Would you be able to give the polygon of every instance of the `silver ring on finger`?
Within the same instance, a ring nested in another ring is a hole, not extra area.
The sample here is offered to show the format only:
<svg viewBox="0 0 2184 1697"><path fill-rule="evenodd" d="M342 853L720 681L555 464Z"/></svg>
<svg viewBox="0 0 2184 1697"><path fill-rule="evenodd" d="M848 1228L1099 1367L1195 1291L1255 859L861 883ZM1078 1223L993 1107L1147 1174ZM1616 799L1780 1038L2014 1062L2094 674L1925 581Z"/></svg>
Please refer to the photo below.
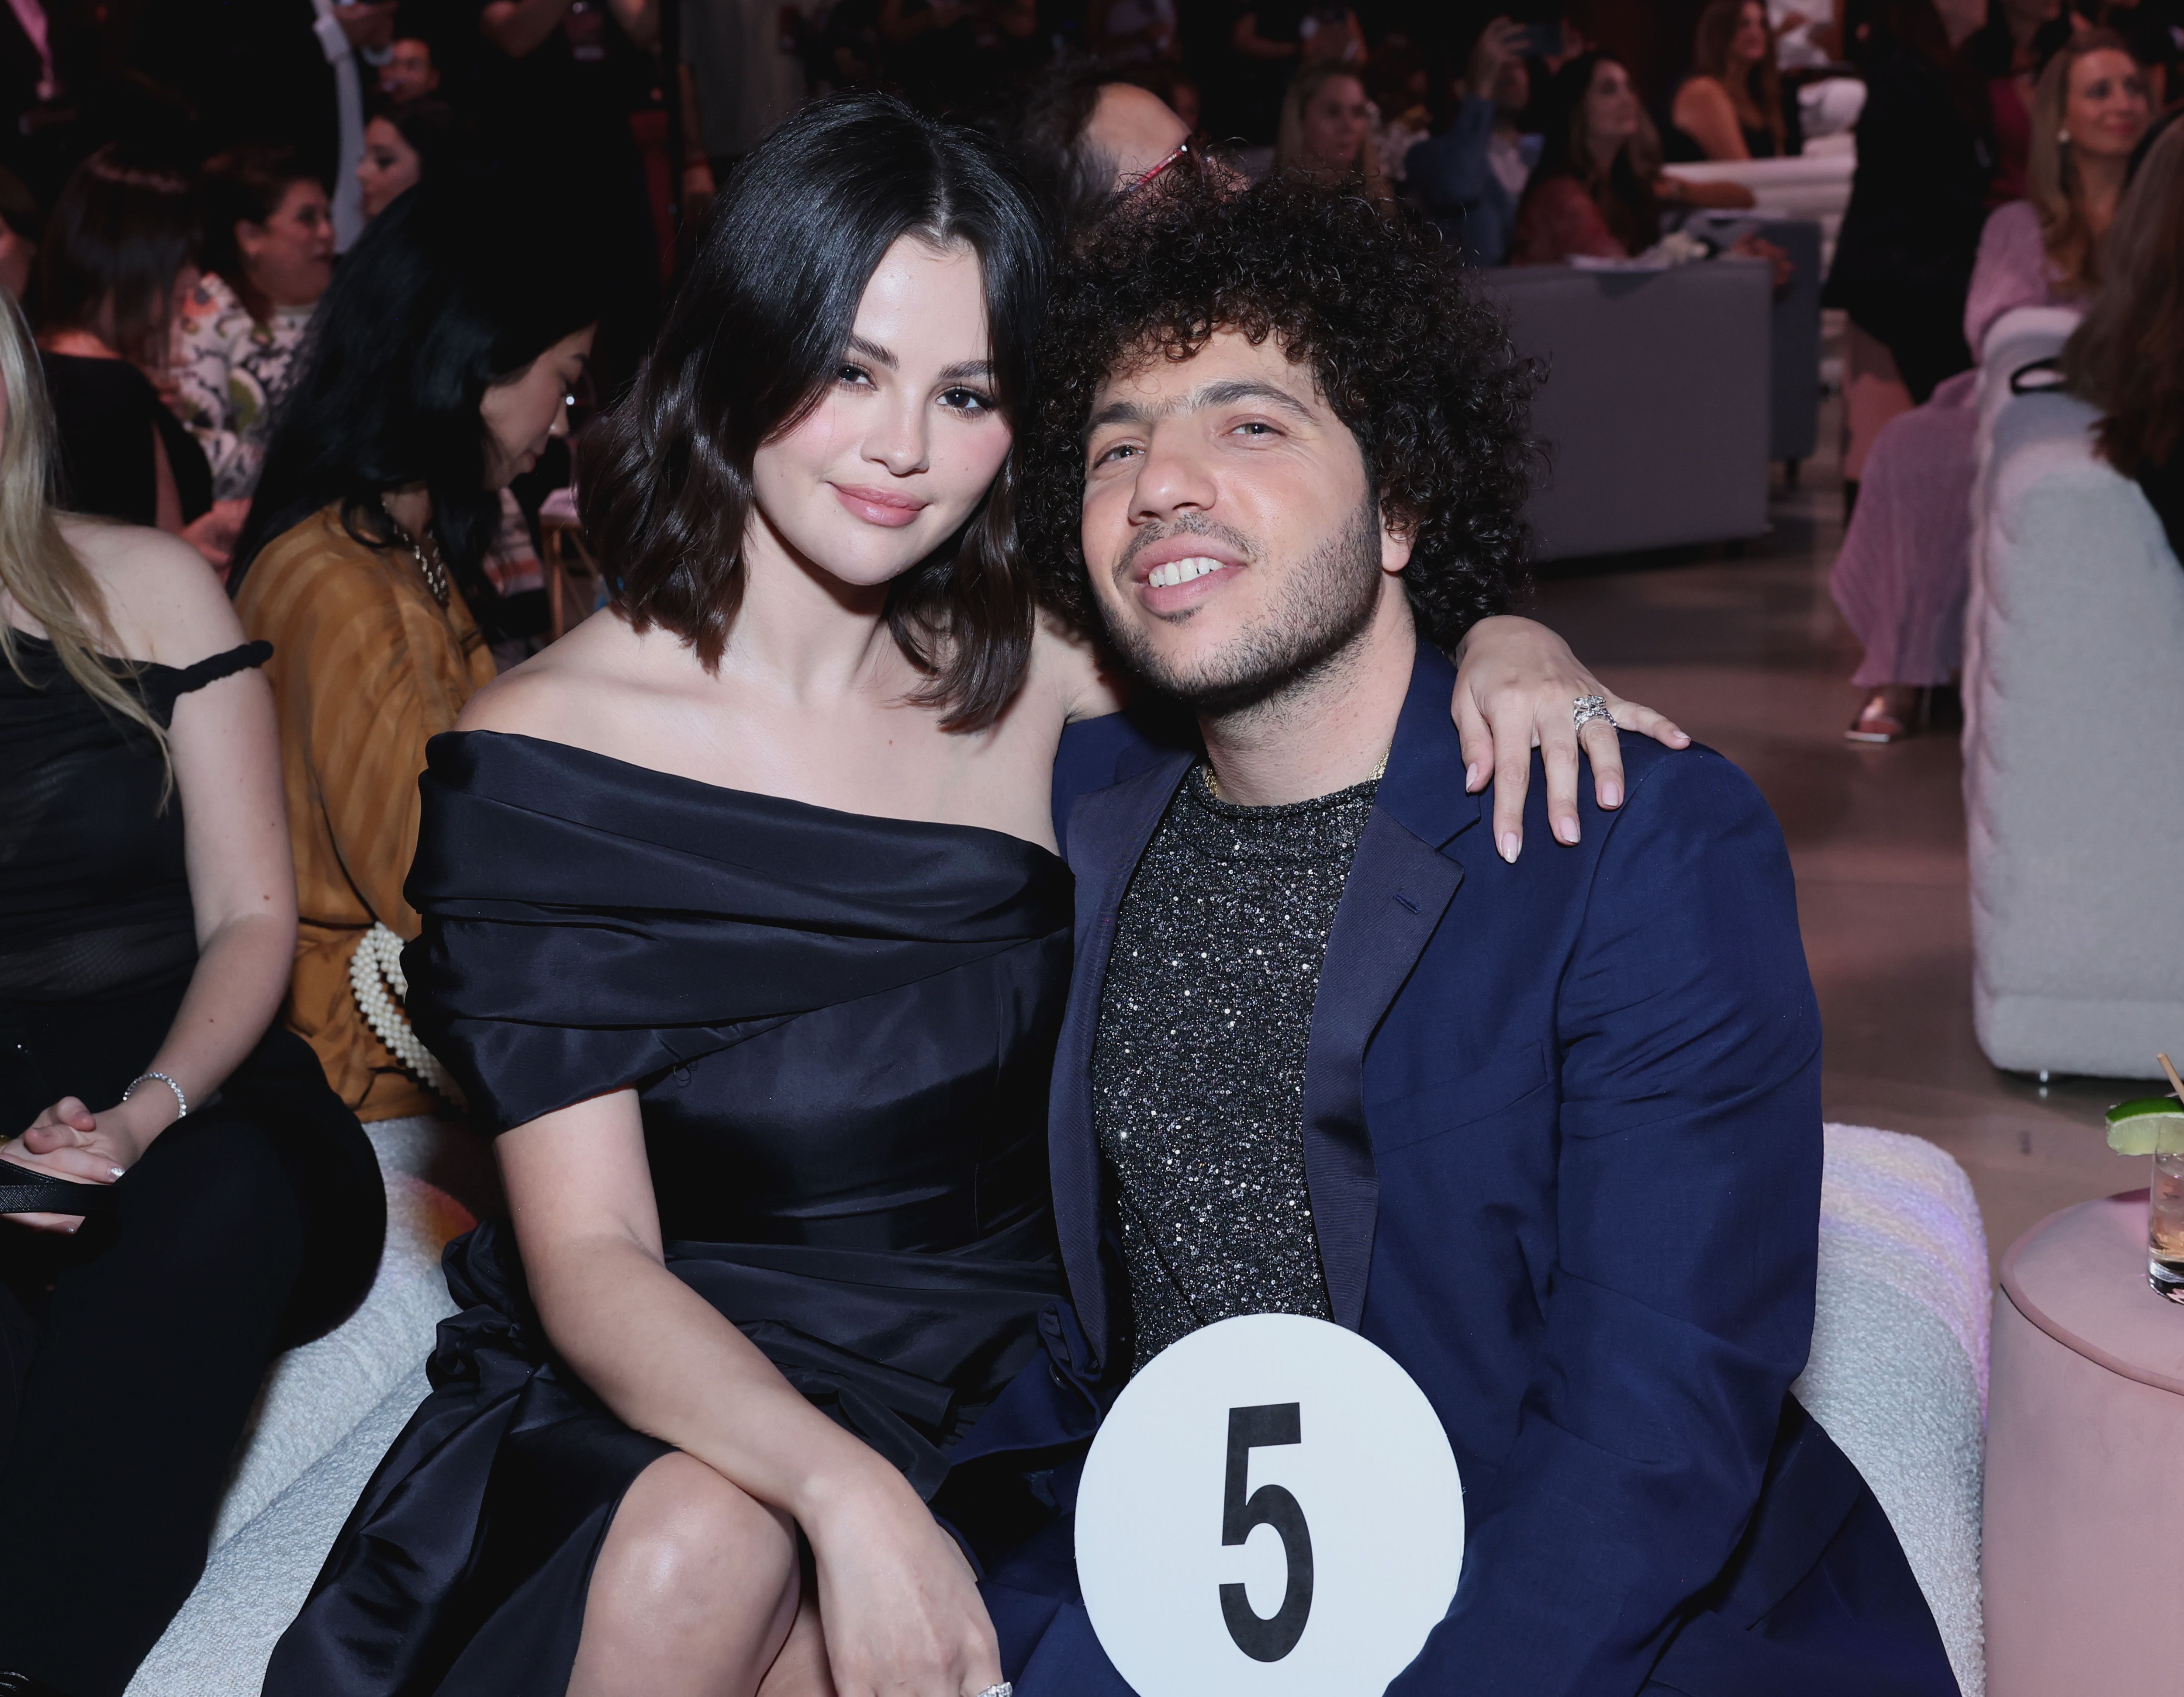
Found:
<svg viewBox="0 0 2184 1697"><path fill-rule="evenodd" d="M1579 730L1594 721L1605 721L1613 728L1616 722L1605 698L1596 694L1574 698L1573 711L1573 725Z"/></svg>
<svg viewBox="0 0 2184 1697"><path fill-rule="evenodd" d="M1004 1681L988 1687L978 1694L976 1697L1012 1697L1012 1685L1011 1682Z"/></svg>

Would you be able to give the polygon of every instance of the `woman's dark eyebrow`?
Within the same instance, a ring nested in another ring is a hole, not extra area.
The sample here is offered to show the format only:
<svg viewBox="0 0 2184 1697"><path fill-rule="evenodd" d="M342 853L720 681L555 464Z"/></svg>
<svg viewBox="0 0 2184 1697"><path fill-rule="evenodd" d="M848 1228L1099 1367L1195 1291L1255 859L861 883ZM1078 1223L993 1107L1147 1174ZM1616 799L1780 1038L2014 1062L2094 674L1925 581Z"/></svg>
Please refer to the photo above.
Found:
<svg viewBox="0 0 2184 1697"><path fill-rule="evenodd" d="M900 360L889 349L853 333L848 339L844 352L861 356L890 371L899 370ZM939 380L945 382L990 377L994 371L989 360L957 362L939 372Z"/></svg>

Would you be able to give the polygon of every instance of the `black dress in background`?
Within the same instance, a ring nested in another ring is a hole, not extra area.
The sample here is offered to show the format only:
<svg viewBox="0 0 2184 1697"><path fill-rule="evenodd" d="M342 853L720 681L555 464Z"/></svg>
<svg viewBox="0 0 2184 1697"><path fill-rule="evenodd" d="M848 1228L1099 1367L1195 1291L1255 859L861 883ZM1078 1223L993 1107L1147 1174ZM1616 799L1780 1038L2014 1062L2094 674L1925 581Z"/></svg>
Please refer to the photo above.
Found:
<svg viewBox="0 0 2184 1697"><path fill-rule="evenodd" d="M214 1096L164 1131L115 1187L113 1212L64 1238L0 1220L0 1539L16 1578L0 1588L0 1668L29 1673L73 1697L117 1697L198 1579L235 1446L275 1351L327 1331L360 1298L375 1269L384 1232L384 1196L371 1149L303 1041L276 1026ZM26 679L0 663L0 1135L16 1136L64 1094L103 1109L150 1063L176 1013L198 957L179 796L161 802L165 767L152 740L81 691L43 639L14 634ZM137 685L148 710L164 724L181 695L265 660L268 646L254 643L182 669L143 665Z"/></svg>
<svg viewBox="0 0 2184 1697"><path fill-rule="evenodd" d="M1914 401L1923 404L1942 379L1970 368L1974 360L1964 332L1964 310L1987 209L1986 193L1994 163L1990 142L1968 115L1961 81L1908 46L1887 42L1878 48L1857 131L1858 165L1823 299L1888 348Z"/></svg>
<svg viewBox="0 0 2184 1697"><path fill-rule="evenodd" d="M404 957L411 1019L496 1130L621 1087L637 1087L669 1269L739 1327L817 1407L887 1457L982 1559L1051 1519L1044 1474L1095 1421L1053 1242L1045 1140L1047 1089L1070 962L1073 884L1063 862L1044 849L998 832L858 816L712 786L524 736L467 732L430 742L418 855L405 891L426 924ZM266 1697L537 1697L566 1687L593 1565L622 1493L669 1446L625 1426L554 1356L527 1300L513 1235L490 1222L448 1248L448 1285L463 1311L441 1326L430 1396L381 1465L268 1670Z"/></svg>
<svg viewBox="0 0 2184 1697"><path fill-rule="evenodd" d="M157 478L153 442L154 431L166 451L185 524L202 516L213 504L209 465L197 441L162 402L142 371L124 360L59 354L41 349L39 358L55 421L58 455L58 504L68 510L151 528L157 523Z"/></svg>

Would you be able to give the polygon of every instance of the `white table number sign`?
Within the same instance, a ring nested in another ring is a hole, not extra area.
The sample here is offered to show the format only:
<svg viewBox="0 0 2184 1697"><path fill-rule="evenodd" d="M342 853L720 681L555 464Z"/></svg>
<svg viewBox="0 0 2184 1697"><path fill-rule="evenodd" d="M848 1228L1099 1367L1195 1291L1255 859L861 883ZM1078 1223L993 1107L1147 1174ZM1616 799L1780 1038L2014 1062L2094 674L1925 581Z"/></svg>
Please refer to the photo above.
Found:
<svg viewBox="0 0 2184 1697"><path fill-rule="evenodd" d="M1457 1469L1445 1433L1424 1393L1390 1356L1357 1334L1318 1319L1273 1315L1233 1318L1190 1334L1155 1358L1124 1389L1099 1432L1087 1460L1078 1502L1075 1549L1085 1605L1101 1646L1139 1697L1373 1697L1413 1659L1451 1602L1461 1569L1465 1522Z"/></svg>

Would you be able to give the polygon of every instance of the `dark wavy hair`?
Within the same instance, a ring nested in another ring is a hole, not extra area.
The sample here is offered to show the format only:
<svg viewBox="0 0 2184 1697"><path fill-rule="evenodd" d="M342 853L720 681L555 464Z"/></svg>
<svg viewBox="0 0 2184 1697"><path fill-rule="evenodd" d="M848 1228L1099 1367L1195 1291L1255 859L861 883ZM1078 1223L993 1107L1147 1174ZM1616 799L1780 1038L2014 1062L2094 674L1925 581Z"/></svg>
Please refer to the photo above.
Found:
<svg viewBox="0 0 2184 1697"><path fill-rule="evenodd" d="M717 667L743 595L743 545L755 507L751 472L756 450L809 416L844 358L866 285L889 248L904 237L975 251L984 277L997 405L1013 424L1023 416L1047 269L1047 232L1001 153L973 131L928 120L893 96L856 92L816 101L786 122L738 165L719 197L694 265L634 390L580 445L577 482L581 514L620 610L638 631L656 625L682 637L708 668ZM1015 455L957 534L890 584L887 615L900 649L929 680L919 699L946 709L950 729L990 724L1019 688L1028 662L1037 599L1017 542Z"/></svg>
<svg viewBox="0 0 2184 1697"><path fill-rule="evenodd" d="M1357 440L1384 520L1413 541L1404 583L1423 634L1447 650L1479 618L1505 611L1522 583L1529 534L1521 517L1536 451L1527 433L1534 368L1514 354L1503 325L1419 226L1384 217L1368 199L1279 178L1234 195L1209 184L1152 198L1112 219L1058 274L1040 352L1041 387L1027 455L1029 539L1050 600L1088 633L1099 626L1079 539L1085 432L1096 394L1112 376L1149 358L1190 359L1217 330L1236 331L1257 343L1272 335L1290 358L1311 367L1321 394Z"/></svg>
<svg viewBox="0 0 2184 1697"><path fill-rule="evenodd" d="M47 332L77 328L102 332L120 356L149 370L165 368L176 280L184 267L197 263L201 236L198 200L187 180L156 156L116 142L93 153L70 174L47 223L37 260L35 288L40 328Z"/></svg>
<svg viewBox="0 0 2184 1697"><path fill-rule="evenodd" d="M487 488L488 433L480 410L488 389L519 376L554 344L599 319L602 291L582 244L561 242L551 209L510 183L449 177L421 183L373 220L344 260L316 311L276 412L261 477L236 550L228 586L233 594L262 547L322 507L337 504L348 533L370 547L391 546L394 533L380 505L382 492L423 485L432 499L433 539L488 637L501 634L499 599L482 567L501 517L499 492Z"/></svg>
<svg viewBox="0 0 2184 1697"><path fill-rule="evenodd" d="M471 139L453 108L437 97L430 95L404 102L380 101L370 109L369 119L386 121L396 130L408 147L420 157L420 181L454 164L460 168L471 148Z"/></svg>
<svg viewBox="0 0 2184 1697"><path fill-rule="evenodd" d="M2103 410L2093 435L2102 454L2123 474L2132 477L2172 462L2184 447L2184 276L2176 258L2184 243L2184 120L2170 119L2143 154L2105 239L2108 277L2063 351L2062 366L2073 391Z"/></svg>
<svg viewBox="0 0 2184 1697"><path fill-rule="evenodd" d="M1542 104L1544 138L1540 159L1528 181L1517 218L1521 227L1526 206L1546 184L1562 177L1575 180L1592 200L1610 231L1634 257L1660 240L1661 209L1652 185L1662 159L1658 135L1641 103L1638 131L1606 162L1592 159L1585 109L1594 75L1601 63L1611 63L1628 71L1614 56L1595 49L1566 63L1549 81Z"/></svg>

